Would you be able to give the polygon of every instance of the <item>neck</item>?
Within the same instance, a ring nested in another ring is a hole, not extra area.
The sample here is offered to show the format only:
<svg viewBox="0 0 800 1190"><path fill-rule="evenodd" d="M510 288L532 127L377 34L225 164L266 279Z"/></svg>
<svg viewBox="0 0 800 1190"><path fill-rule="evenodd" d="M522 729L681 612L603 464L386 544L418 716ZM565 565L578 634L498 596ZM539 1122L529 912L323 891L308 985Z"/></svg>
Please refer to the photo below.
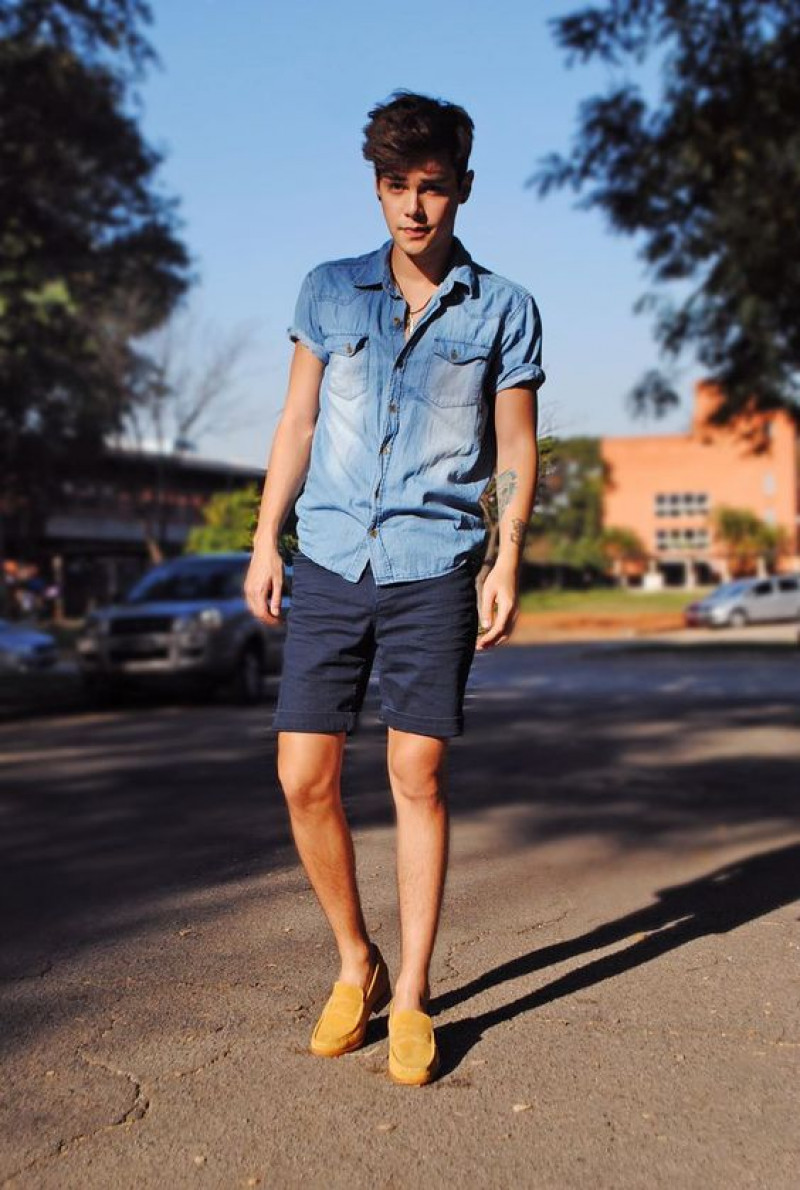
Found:
<svg viewBox="0 0 800 1190"><path fill-rule="evenodd" d="M426 283L439 286L447 273L454 246L454 237L451 236L445 244L419 258L410 257L394 243L392 247L390 261L393 274L400 287L412 287Z"/></svg>

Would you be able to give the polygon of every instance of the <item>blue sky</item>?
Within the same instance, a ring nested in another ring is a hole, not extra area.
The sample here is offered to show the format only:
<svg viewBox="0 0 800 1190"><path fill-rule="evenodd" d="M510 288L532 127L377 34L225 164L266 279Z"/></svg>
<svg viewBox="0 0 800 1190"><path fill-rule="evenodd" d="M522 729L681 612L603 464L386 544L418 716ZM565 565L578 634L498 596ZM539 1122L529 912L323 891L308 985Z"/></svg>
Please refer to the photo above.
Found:
<svg viewBox="0 0 800 1190"><path fill-rule="evenodd" d="M648 321L631 310L646 283L633 241L610 235L600 215L577 210L567 194L540 200L524 183L544 153L568 147L579 101L607 84L602 68L566 67L547 26L547 19L576 9L579 3L500 0L479 6L444 0L422 5L381 5L363 0L291 0L153 0L154 20L149 36L163 64L142 85L145 134L167 156L160 176L165 190L180 197L184 233L200 279L191 301L200 319L226 333L245 323L252 329L252 348L239 390L242 413L238 426L225 423L198 444L204 455L264 464L285 393L290 346L286 333L303 273L319 261L369 251L388 238L368 168L361 156L361 133L369 108L400 87L443 97L466 106L476 124L473 197L460 211L457 233L478 262L529 287L543 312L545 384L541 392L542 428L562 435L652 433L654 423L630 419L624 393L657 358ZM686 369L681 410L654 425L658 431L681 429L688 423L692 369Z"/></svg>

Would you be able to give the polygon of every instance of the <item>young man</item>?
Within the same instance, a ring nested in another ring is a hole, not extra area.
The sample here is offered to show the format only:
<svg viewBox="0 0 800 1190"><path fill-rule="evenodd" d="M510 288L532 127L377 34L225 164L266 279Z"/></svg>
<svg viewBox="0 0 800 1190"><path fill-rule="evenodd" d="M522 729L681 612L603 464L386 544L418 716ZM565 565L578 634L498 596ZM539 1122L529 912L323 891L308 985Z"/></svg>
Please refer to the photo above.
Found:
<svg viewBox="0 0 800 1190"><path fill-rule="evenodd" d="M391 993L386 963L367 932L356 883L353 844L339 795L345 739L356 726L372 665L377 660L389 775L397 822L397 871L403 955L389 1012L389 1073L396 1082L420 1085L434 1078L439 1059L429 1008L429 972L446 876L449 822L444 776L448 740L463 733L463 698L473 654L507 641L517 615L519 563L537 480L536 391L542 381L540 316L529 292L475 264L453 232L458 209L469 197L474 174L468 167L474 124L458 105L398 91L370 114L362 152L374 168L375 188L392 239L370 254L319 265L304 279L290 333L294 348L287 398L271 451L246 593L251 612L268 623L278 621L284 571L277 541L287 513L297 494L298 540L280 690L272 728L278 732L277 768L298 852L336 940L341 962L338 979L311 1036L312 1053L334 1057L362 1045L369 1015L386 1005ZM500 551L477 596L476 578L486 555L487 534L479 500L496 468Z"/></svg>

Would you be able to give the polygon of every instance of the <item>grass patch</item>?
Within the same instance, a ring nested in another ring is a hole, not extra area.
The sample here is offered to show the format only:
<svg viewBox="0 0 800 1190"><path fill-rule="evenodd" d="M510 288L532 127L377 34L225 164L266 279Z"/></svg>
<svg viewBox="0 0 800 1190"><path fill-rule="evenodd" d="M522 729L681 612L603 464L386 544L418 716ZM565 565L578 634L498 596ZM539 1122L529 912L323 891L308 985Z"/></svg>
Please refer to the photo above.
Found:
<svg viewBox="0 0 800 1190"><path fill-rule="evenodd" d="M520 610L529 613L558 613L582 615L598 614L626 616L651 613L660 614L681 612L692 599L700 597L701 592L675 591L641 592L614 588L599 588L583 591L560 591L554 589L531 591L520 594Z"/></svg>

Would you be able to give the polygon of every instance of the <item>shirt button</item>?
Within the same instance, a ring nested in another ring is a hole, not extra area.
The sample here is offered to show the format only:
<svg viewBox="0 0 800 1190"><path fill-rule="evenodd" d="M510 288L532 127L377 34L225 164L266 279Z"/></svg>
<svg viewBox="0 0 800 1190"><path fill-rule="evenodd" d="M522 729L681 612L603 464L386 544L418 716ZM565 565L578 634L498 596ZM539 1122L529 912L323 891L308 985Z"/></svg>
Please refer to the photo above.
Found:
<svg viewBox="0 0 800 1190"><path fill-rule="evenodd" d="M450 356L451 360L456 361L458 358L458 351L454 349L450 352Z"/></svg>
<svg viewBox="0 0 800 1190"><path fill-rule="evenodd" d="M377 536L377 529L373 527L369 529L369 535L373 538Z"/></svg>
<svg viewBox="0 0 800 1190"><path fill-rule="evenodd" d="M402 324L402 320L399 316L395 316L393 320L393 322L396 327L400 327Z"/></svg>
<svg viewBox="0 0 800 1190"><path fill-rule="evenodd" d="M391 402L389 405L389 411L393 413L396 412L397 408L397 404L395 402Z"/></svg>

